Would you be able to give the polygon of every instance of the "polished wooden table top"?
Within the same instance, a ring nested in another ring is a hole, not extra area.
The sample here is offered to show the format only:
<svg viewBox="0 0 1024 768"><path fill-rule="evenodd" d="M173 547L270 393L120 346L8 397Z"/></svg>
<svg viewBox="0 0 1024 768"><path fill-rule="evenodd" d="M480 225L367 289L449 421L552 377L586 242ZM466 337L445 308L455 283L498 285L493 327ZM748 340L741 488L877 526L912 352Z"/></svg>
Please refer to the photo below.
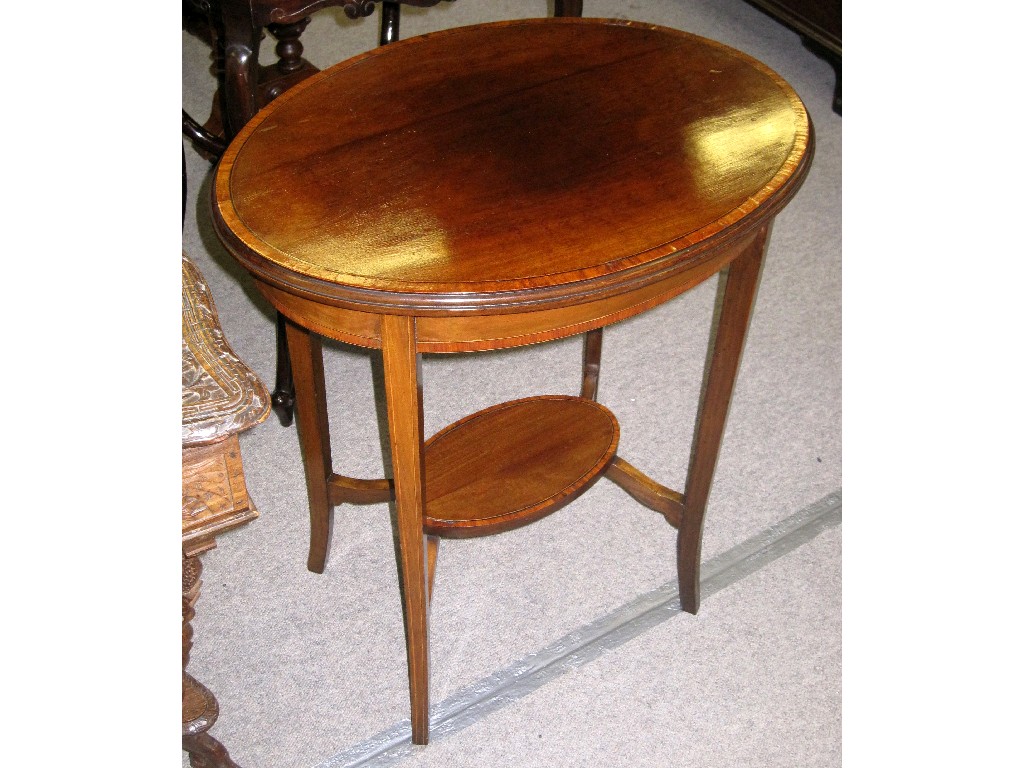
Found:
<svg viewBox="0 0 1024 768"><path fill-rule="evenodd" d="M316 75L273 101L245 127L222 158L215 183L215 220L222 239L257 277L281 288L341 306L411 314L490 312L512 303L537 307L612 295L701 256L701 244L730 227L752 228L776 213L798 187L810 159L813 134L805 107L789 85L767 67L739 51L683 32L634 23L581 19L541 19L450 29L376 49Z"/></svg>

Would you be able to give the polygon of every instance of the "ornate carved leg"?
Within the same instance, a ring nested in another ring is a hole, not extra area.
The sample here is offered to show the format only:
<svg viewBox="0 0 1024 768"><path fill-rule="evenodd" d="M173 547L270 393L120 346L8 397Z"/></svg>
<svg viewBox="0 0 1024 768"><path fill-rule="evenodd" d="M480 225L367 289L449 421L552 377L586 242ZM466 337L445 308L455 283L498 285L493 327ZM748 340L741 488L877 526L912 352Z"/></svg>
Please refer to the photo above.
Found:
<svg viewBox="0 0 1024 768"><path fill-rule="evenodd" d="M322 344L319 336L285 319L286 335L295 381L296 405L300 446L304 464L308 493L311 534L307 568L319 574L324 571L330 546L333 518L328 486L332 475L332 461L323 367Z"/></svg>
<svg viewBox="0 0 1024 768"><path fill-rule="evenodd" d="M677 564L681 605L684 611L696 614L699 608L700 559L704 516L727 415L770 230L767 224L741 255L734 260L723 277L726 281L724 296L713 332L712 347L695 433L684 494L684 509L677 539Z"/></svg>
<svg viewBox="0 0 1024 768"><path fill-rule="evenodd" d="M277 63L272 67L261 69L261 82L260 106L267 104L301 79L317 70L302 58L304 47L299 38L309 23L311 18L306 17L296 22L285 24L270 24L267 29L278 41L275 50L278 57Z"/></svg>
<svg viewBox="0 0 1024 768"><path fill-rule="evenodd" d="M427 744L429 735L429 673L427 597L429 589L427 584L426 549L424 545L425 481L424 473L422 391L419 380L419 359L415 347L415 319L403 316L384 316L382 320L382 343L388 419L393 467L399 541L399 564L405 613L411 709L412 740L414 744Z"/></svg>
<svg viewBox="0 0 1024 768"><path fill-rule="evenodd" d="M240 768L230 758L228 753L221 743L207 733L218 717L219 709L215 698L211 692L187 673L193 634L191 622L195 615L195 606L200 592L202 564L197 555L188 556L183 550L182 557L182 617L183 625L182 644L183 648L182 667L182 739L183 749L189 752L191 765L195 768Z"/></svg>
<svg viewBox="0 0 1024 768"><path fill-rule="evenodd" d="M582 10L583 0L555 0L555 8L554 15L557 17L582 17Z"/></svg>
<svg viewBox="0 0 1024 768"><path fill-rule="evenodd" d="M288 24L271 24L267 28L278 41L275 50L278 57L276 68L281 75L286 75L302 69L302 55L304 47L299 38L310 22L310 17L306 17L296 22Z"/></svg>
<svg viewBox="0 0 1024 768"><path fill-rule="evenodd" d="M399 40L400 15L400 3L390 0L386 0L382 3L381 12L381 19L379 45L385 45Z"/></svg>
<svg viewBox="0 0 1024 768"><path fill-rule="evenodd" d="M596 401L599 379L603 332L603 328L598 328L587 333L585 337L583 369L583 377L581 389L581 397Z"/></svg>
<svg viewBox="0 0 1024 768"><path fill-rule="evenodd" d="M218 83L222 82L224 75L223 28L218 7L212 8L207 0L186 0L183 4L183 19L186 30L209 45L213 61L214 73ZM183 134L189 139L197 153L212 163L216 163L226 147L222 120L221 89L219 88L214 97L210 115L205 123L201 125L183 110Z"/></svg>

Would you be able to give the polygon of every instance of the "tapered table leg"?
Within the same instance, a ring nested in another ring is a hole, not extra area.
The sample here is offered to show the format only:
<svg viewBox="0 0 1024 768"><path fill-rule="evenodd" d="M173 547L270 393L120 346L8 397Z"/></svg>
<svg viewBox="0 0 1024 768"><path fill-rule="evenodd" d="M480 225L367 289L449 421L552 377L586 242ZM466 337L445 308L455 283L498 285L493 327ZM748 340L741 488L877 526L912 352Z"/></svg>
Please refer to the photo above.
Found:
<svg viewBox="0 0 1024 768"><path fill-rule="evenodd" d="M684 495L684 511L677 536L677 564L681 607L685 611L696 615L700 601L700 560L704 517L727 415L770 230L770 225L762 229L747 249L731 263L725 275L726 284L717 324L713 323L712 351L697 421Z"/></svg>
<svg viewBox="0 0 1024 768"><path fill-rule="evenodd" d="M385 315L382 319L382 344L388 420L392 456L399 542L399 562L406 627L411 709L412 740L414 744L426 744L429 736L429 686L427 553L423 528L425 513L425 492L422 395L418 372L419 359L415 347L415 318Z"/></svg>
<svg viewBox="0 0 1024 768"><path fill-rule="evenodd" d="M298 434L305 471L308 495L311 532L307 565L309 570L318 573L324 572L331 539L333 512L329 499L328 483L333 471L323 365L322 342L317 334L286 320L285 329L295 387Z"/></svg>

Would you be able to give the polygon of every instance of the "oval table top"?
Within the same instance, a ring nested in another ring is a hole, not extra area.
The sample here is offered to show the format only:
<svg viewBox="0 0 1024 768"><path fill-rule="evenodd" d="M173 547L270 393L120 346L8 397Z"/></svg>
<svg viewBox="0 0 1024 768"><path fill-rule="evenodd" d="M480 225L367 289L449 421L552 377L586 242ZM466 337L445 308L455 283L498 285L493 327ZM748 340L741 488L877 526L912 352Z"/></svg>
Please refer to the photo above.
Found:
<svg viewBox="0 0 1024 768"><path fill-rule="evenodd" d="M334 66L297 85L264 108L236 137L219 162L214 189L214 225L228 249L257 277L280 288L335 304L407 313L409 307L448 312L482 311L515 299L535 307L581 295L614 295L653 270L682 269L718 238L753 227L776 214L800 185L813 152L813 130L803 102L782 78L755 59L719 43L676 30L632 22L591 19L550 18L453 28L381 47Z"/></svg>

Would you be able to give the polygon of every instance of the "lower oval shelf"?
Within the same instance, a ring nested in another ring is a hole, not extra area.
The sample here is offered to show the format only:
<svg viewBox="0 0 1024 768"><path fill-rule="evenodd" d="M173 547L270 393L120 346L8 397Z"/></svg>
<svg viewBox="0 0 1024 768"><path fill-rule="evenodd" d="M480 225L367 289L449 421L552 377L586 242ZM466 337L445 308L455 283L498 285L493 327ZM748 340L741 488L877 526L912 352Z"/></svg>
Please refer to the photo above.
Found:
<svg viewBox="0 0 1024 768"><path fill-rule="evenodd" d="M619 436L618 422L608 409L594 401L572 396L539 396L503 403L468 416L437 433L425 443L426 509L425 532L446 537L465 538L506 531L533 522L575 499L597 479L615 455Z"/></svg>

